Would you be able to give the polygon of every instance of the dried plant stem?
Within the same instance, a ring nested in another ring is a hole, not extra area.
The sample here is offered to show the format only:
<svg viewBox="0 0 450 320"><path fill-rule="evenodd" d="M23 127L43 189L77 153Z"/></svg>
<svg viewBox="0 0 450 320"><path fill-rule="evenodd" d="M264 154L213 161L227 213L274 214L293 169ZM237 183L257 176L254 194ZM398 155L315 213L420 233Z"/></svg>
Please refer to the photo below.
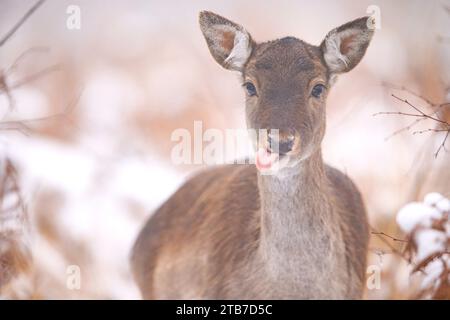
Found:
<svg viewBox="0 0 450 320"><path fill-rule="evenodd" d="M445 133L445 135L439 146L433 156L437 158L441 150L446 150L445 146L450 134L450 123L444 120L439 117L439 111L445 107L450 107L450 102L447 102L438 104L433 102L429 99L410 90L403 86L394 88L395 89L405 91L417 97L427 103L429 107L434 108L433 112L429 113L426 113L408 100L401 98L395 94L391 94L392 97L410 107L416 113L408 112L394 111L382 112L378 112L372 115L374 116L383 115L397 115L415 118L415 120L405 127L397 130L387 137L386 140L404 131L408 131L421 122L425 120L430 120L436 123L437 127L414 131L412 134L420 134L428 132L439 133Z"/></svg>
<svg viewBox="0 0 450 320"><path fill-rule="evenodd" d="M16 24L12 27L0 41L0 47L2 47L15 33L28 19L45 1L46 0L39 0L32 6Z"/></svg>

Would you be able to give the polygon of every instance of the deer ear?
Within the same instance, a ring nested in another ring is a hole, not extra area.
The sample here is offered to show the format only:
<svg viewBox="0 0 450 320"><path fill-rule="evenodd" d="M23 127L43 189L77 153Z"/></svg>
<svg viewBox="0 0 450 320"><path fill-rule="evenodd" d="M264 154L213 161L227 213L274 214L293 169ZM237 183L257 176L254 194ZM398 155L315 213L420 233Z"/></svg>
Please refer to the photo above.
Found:
<svg viewBox="0 0 450 320"><path fill-rule="evenodd" d="M372 38L374 31L370 23L371 22L370 17L363 17L347 23L329 32L320 46L325 61L332 75L350 71L360 62L366 51Z"/></svg>
<svg viewBox="0 0 450 320"><path fill-rule="evenodd" d="M215 60L226 69L242 71L246 63L252 52L253 42L249 33L241 26L218 15L207 11L202 11L199 16L199 22L201 30L205 38L211 53Z"/></svg>

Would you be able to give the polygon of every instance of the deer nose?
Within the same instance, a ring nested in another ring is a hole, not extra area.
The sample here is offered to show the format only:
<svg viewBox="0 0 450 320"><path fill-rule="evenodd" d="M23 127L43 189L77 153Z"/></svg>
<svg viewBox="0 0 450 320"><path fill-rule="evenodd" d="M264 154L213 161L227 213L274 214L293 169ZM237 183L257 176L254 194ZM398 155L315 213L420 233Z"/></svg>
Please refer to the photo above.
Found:
<svg viewBox="0 0 450 320"><path fill-rule="evenodd" d="M293 150L295 143L296 136L292 130L279 130L277 134L270 130L267 137L268 141L268 149L273 152L278 153L283 156Z"/></svg>

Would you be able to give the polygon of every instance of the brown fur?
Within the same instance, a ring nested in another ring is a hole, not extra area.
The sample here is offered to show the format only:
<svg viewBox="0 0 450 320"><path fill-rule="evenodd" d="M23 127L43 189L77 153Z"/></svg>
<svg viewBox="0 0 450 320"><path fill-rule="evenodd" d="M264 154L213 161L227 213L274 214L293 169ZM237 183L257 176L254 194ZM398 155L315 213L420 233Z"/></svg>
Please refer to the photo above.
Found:
<svg viewBox="0 0 450 320"><path fill-rule="evenodd" d="M320 145L325 132L325 113L326 92L318 98L309 95L315 84L323 84L328 91L332 74L343 70L323 43L319 48L290 37L260 44L248 41L249 48L239 48L237 59L251 52L246 65L234 64L233 69L242 71L243 82L250 81L257 87L258 96L247 96L246 109L248 127L259 129L280 129L282 139L289 136L286 132L295 132L295 143L287 158L291 166L282 169L279 175L267 176L259 174L254 165L230 165L208 169L190 179L154 213L142 230L133 248L132 259L133 273L145 299L191 299L196 298L223 299L266 299L361 298L363 291L369 230L363 202L357 189L347 176L323 163ZM233 30L243 39L252 39L242 27L217 15L206 12L201 14L200 24L212 54L221 65L227 68L225 60L232 50L223 30ZM370 39L364 36L359 44L358 28L364 28L363 19L348 24L335 35L328 37L343 36L340 43L353 48L350 64L352 68L362 57Z"/></svg>

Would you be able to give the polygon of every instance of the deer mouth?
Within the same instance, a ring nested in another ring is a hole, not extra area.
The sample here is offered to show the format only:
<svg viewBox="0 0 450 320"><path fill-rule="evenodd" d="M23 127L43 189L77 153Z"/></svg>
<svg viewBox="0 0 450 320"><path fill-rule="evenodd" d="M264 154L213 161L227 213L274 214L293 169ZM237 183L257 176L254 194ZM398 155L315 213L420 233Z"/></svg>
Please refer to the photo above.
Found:
<svg viewBox="0 0 450 320"><path fill-rule="evenodd" d="M290 153L274 152L268 148L260 147L256 153L255 158L255 164L259 172L264 175L269 175L276 174L280 170L286 167L291 167L297 163Z"/></svg>
<svg viewBox="0 0 450 320"><path fill-rule="evenodd" d="M270 170L274 168L276 164L278 164L279 160L285 156L284 154L275 153L271 152L272 151L267 148L259 148L256 154L255 160L255 164L258 170L263 171Z"/></svg>

